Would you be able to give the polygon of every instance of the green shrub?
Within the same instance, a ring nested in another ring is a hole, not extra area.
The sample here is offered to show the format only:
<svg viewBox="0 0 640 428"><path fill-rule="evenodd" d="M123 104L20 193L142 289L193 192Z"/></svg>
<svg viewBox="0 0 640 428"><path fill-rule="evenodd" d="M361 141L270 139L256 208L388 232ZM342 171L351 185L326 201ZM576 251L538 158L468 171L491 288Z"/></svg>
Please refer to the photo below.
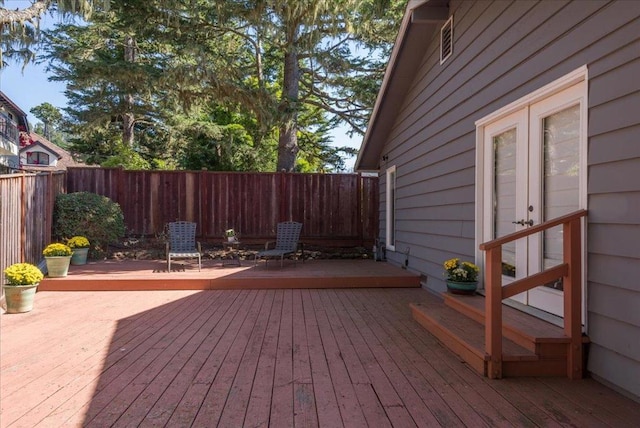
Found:
<svg viewBox="0 0 640 428"><path fill-rule="evenodd" d="M124 236L125 230L123 214L119 205L106 197L87 192L79 192L67 194L59 194L56 199L54 209L53 235L62 240L79 235L85 236L92 244L91 257L101 257L106 254L109 243L113 243Z"/></svg>

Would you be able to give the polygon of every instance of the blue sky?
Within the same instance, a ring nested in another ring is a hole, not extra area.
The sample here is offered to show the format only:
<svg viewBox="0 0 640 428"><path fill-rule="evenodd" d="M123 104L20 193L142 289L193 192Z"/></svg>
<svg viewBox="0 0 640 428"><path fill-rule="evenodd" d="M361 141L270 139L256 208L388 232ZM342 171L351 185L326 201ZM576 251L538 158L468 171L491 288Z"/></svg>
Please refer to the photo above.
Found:
<svg viewBox="0 0 640 428"><path fill-rule="evenodd" d="M64 82L49 82L46 70L46 64L29 64L23 69L21 64L12 64L0 70L0 89L29 116L29 121L32 127L38 120L29 112L32 108L45 102L49 103L59 108L64 108L67 104L67 100L64 94L65 86ZM335 129L332 133L334 146L346 146L359 148L362 140L359 136L351 138L346 135L346 127ZM60 19L48 14L41 19L41 28L53 27ZM19 7L23 8L31 3L27 1L5 0L5 7L14 9ZM348 171L352 170L356 157L344 161Z"/></svg>

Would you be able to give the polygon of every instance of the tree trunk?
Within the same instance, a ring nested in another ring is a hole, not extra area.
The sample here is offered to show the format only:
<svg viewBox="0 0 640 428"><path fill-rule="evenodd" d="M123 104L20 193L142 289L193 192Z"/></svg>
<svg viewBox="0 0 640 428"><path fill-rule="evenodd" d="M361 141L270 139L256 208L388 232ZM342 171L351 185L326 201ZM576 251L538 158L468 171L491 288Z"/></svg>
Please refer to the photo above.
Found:
<svg viewBox="0 0 640 428"><path fill-rule="evenodd" d="M43 121L44 128L43 130L44 136L47 140L51 141L51 135L49 121Z"/></svg>
<svg viewBox="0 0 640 428"><path fill-rule="evenodd" d="M126 94L124 98L124 103L125 111L122 115L122 123L123 127L122 132L122 136L123 144L128 147L132 148L134 144L134 133L135 117L132 111L134 104L134 96L131 94ZM127 35L125 38L124 54L124 58L126 62L134 63L136 60L135 41L132 37Z"/></svg>
<svg viewBox="0 0 640 428"><path fill-rule="evenodd" d="M277 171L293 172L294 170L297 154L299 150L297 138L297 132L298 128L297 123L299 104L298 105L299 91L299 68L297 51L293 41L290 40L287 52L285 52L284 63L284 70L283 91L280 106L282 121L279 132Z"/></svg>
<svg viewBox="0 0 640 428"><path fill-rule="evenodd" d="M123 144L128 147L132 148L134 144L134 131L135 119L133 113L126 113L122 115L122 124L123 128L122 131L122 136ZM131 96L127 95L127 99Z"/></svg>

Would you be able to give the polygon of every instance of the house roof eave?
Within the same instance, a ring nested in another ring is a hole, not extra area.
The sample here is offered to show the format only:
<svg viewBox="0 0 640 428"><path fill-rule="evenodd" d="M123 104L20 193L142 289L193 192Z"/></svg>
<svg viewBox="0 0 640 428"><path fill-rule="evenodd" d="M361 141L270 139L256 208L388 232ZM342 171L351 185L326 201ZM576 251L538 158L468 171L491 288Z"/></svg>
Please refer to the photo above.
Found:
<svg viewBox="0 0 640 428"><path fill-rule="evenodd" d="M5 92L0 91L0 101L12 109L16 113L20 116L18 121L18 125L24 126L28 130L29 127L27 118L27 114L4 93Z"/></svg>
<svg viewBox="0 0 640 428"><path fill-rule="evenodd" d="M436 29L447 19L449 11L445 0L419 0L408 3L398 35L396 39L374 107L369 122L355 165L355 171L379 171L379 161L384 144L392 128L405 96L413 81L422 61L422 57L420 49L429 43L429 39L436 34Z"/></svg>

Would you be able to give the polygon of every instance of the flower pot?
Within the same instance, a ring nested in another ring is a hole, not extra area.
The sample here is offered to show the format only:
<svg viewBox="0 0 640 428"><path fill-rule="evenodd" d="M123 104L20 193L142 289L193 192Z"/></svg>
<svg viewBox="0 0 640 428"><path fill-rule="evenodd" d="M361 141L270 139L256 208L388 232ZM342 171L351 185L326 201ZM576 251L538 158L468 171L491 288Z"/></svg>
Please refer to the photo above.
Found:
<svg viewBox="0 0 640 428"><path fill-rule="evenodd" d="M48 273L49 278L55 278L66 277L68 272L71 256L54 256L52 257L45 257Z"/></svg>
<svg viewBox="0 0 640 428"><path fill-rule="evenodd" d="M75 248L74 250L73 248L73 253L71 259L71 265L83 265L87 263L88 248Z"/></svg>
<svg viewBox="0 0 640 428"><path fill-rule="evenodd" d="M228 242L236 242L236 237L234 236L231 236L227 237Z"/></svg>
<svg viewBox="0 0 640 428"><path fill-rule="evenodd" d="M6 303L6 313L22 313L31 311L33 307L33 302L38 284L32 285L21 285L17 286L11 285L3 285Z"/></svg>
<svg viewBox="0 0 640 428"><path fill-rule="evenodd" d="M476 281L458 281L446 280L447 287L448 291L454 294L470 295L474 294L477 288L478 282Z"/></svg>

